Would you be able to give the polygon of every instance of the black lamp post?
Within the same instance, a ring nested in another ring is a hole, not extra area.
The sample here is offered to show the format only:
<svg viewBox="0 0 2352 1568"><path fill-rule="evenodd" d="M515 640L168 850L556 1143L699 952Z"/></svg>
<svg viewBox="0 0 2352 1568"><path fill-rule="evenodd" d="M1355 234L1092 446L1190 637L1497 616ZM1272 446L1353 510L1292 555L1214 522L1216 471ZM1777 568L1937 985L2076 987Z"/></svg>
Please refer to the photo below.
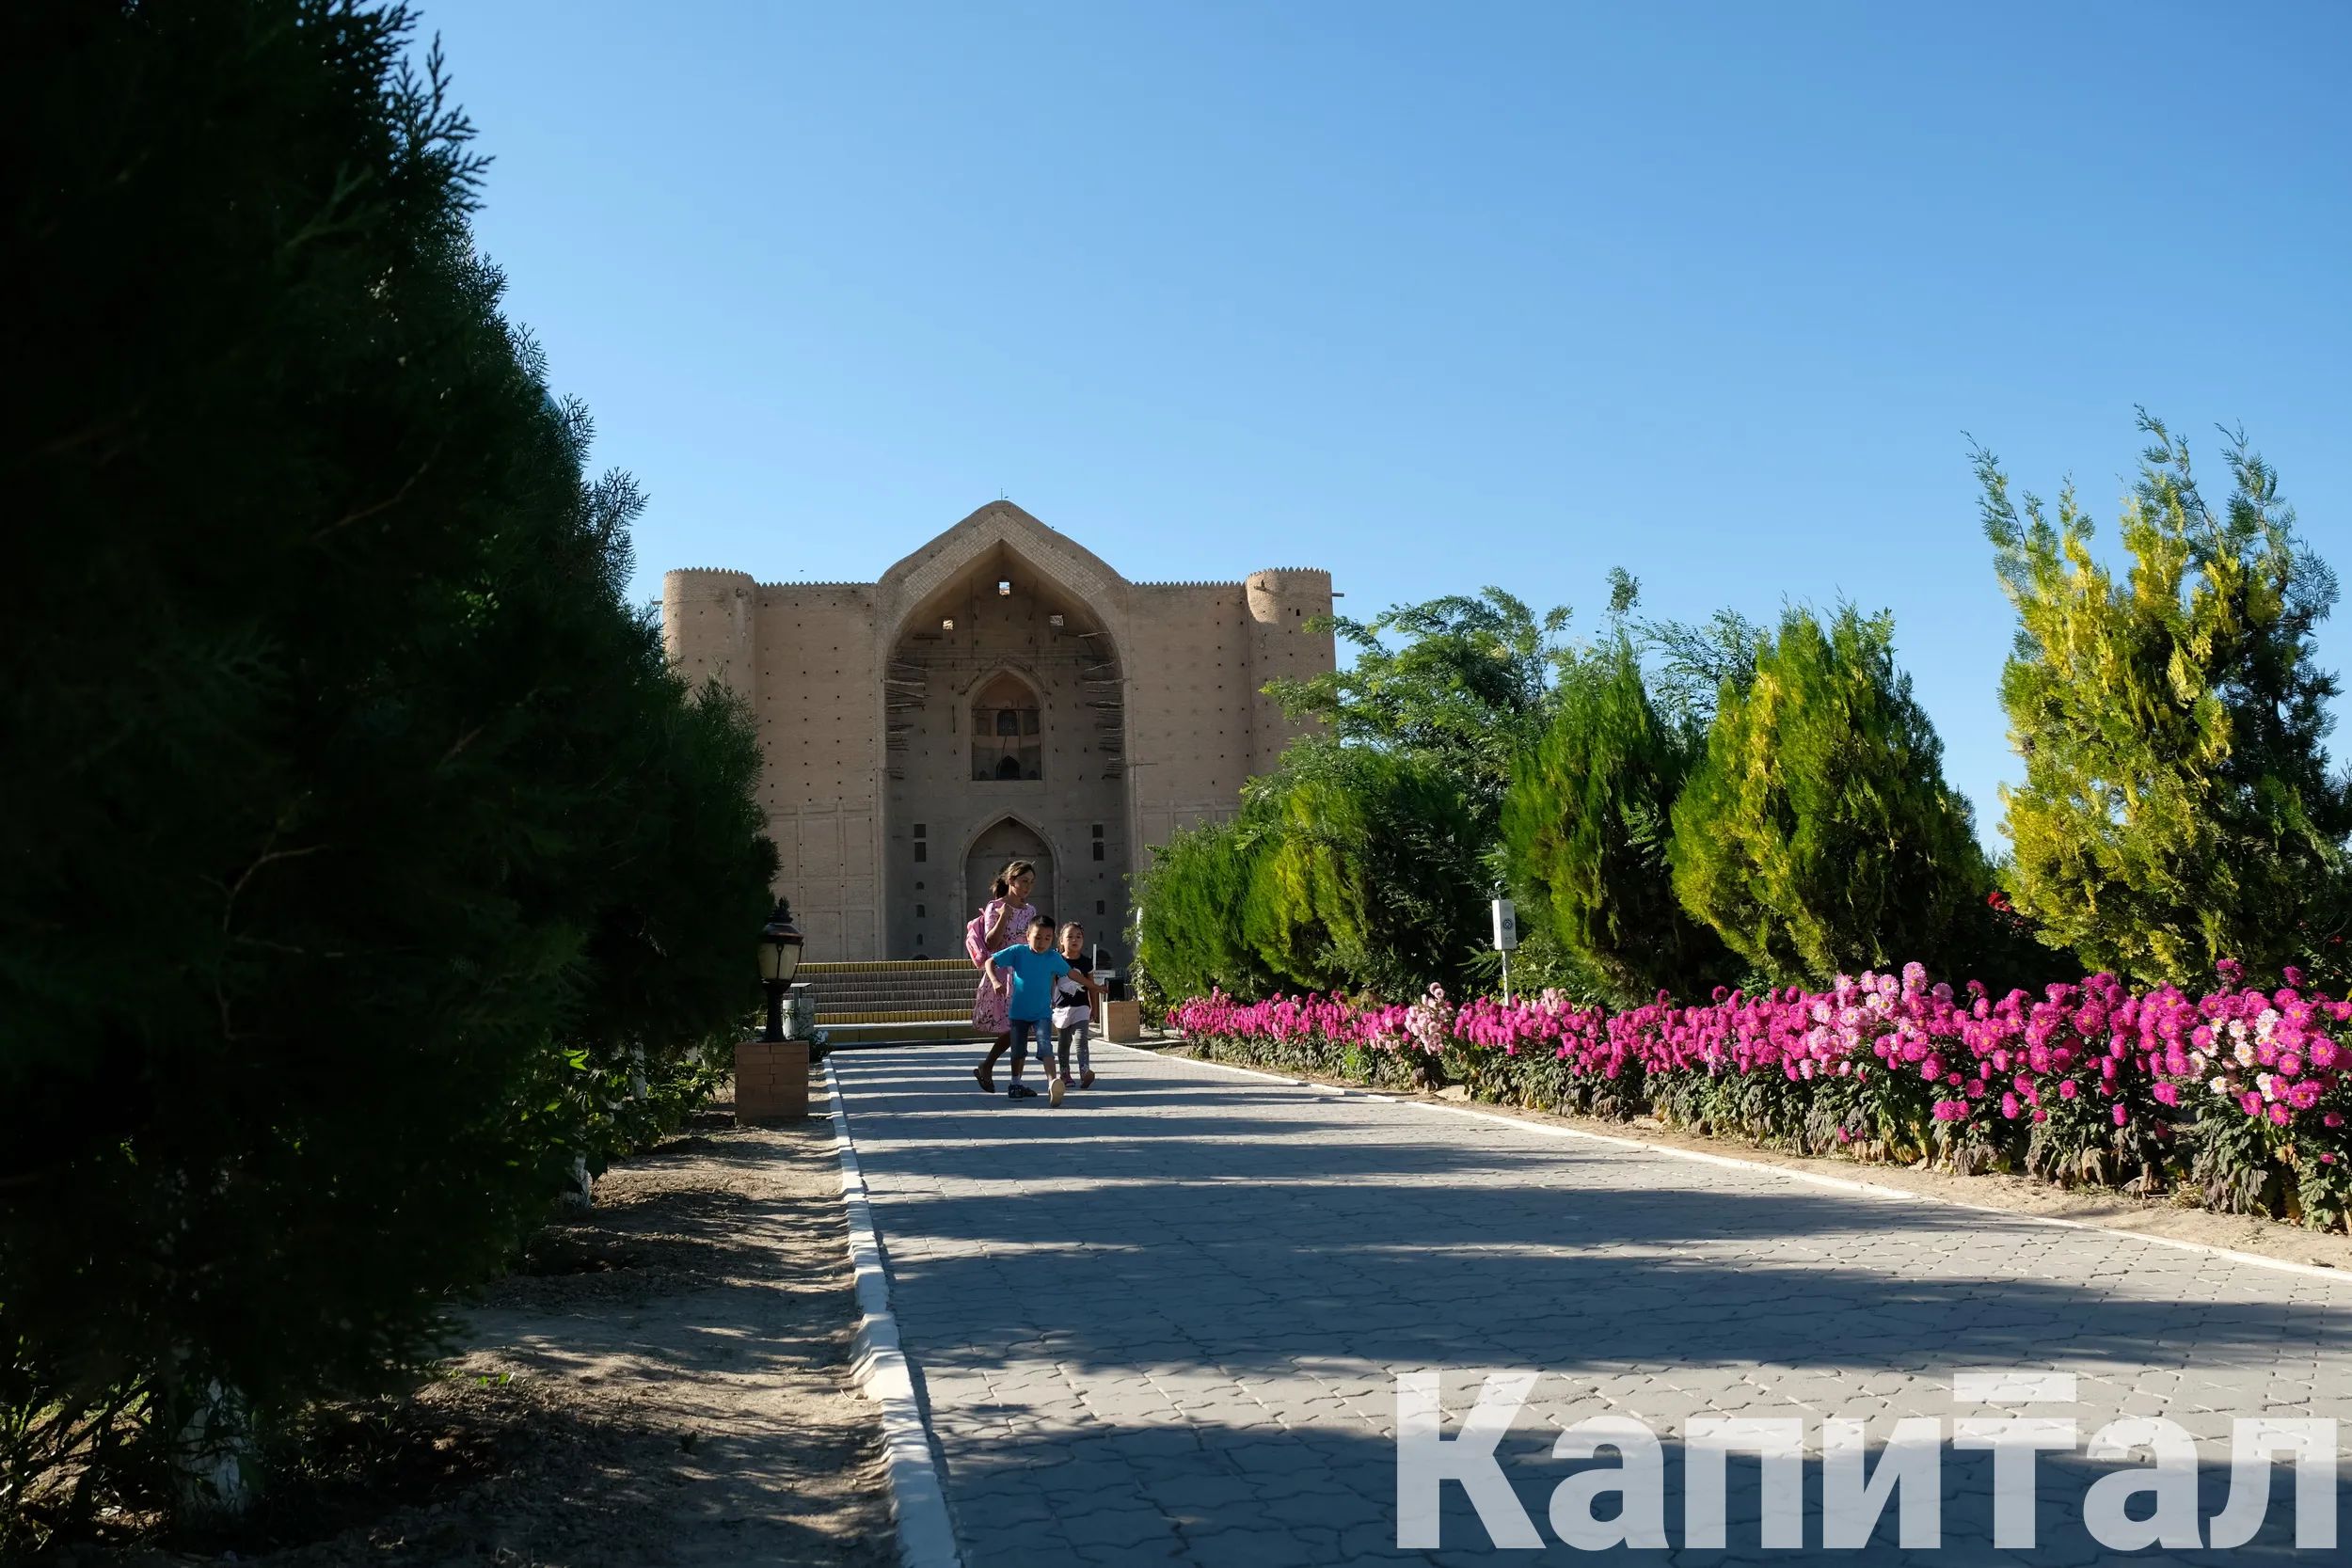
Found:
<svg viewBox="0 0 2352 1568"><path fill-rule="evenodd" d="M803 938L792 922L787 901L780 897L761 934L759 951L760 974L767 992L768 1013L764 1041L783 1041L782 1003L801 960Z"/></svg>

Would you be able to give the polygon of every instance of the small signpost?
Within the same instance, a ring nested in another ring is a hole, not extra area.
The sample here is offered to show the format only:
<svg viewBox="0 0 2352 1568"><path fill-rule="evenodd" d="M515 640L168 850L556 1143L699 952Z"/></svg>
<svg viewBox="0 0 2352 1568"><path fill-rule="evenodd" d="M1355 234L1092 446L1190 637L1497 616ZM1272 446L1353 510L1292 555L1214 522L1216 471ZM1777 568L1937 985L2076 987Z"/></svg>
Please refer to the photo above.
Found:
<svg viewBox="0 0 2352 1568"><path fill-rule="evenodd" d="M1512 1000L1509 969L1509 954L1518 946L1514 905L1510 899L1499 897L1492 901L1493 944L1502 956L1503 1000L1507 1004Z"/></svg>

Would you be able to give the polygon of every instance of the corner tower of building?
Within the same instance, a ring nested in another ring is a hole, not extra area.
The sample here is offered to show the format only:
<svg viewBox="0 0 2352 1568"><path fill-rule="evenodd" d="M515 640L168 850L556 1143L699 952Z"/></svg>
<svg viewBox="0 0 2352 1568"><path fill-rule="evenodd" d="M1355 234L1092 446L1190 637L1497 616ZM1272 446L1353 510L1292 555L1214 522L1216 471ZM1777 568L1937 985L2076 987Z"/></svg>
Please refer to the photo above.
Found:
<svg viewBox="0 0 2352 1568"><path fill-rule="evenodd" d="M674 664L691 679L721 679L752 703L766 756L760 797L780 852L779 893L792 900L814 958L852 959L960 957L963 928L1007 860L1037 863L1041 909L1080 924L1122 960L1129 928L1128 878L1177 827L1232 815L1246 778L1269 767L1302 728L1259 692L1268 679L1304 679L1333 667L1329 630L1309 628L1332 607L1330 575L1311 568L1256 572L1245 582L1133 583L1086 548L1007 501L982 507L865 584L756 583L744 572L673 571L663 582L664 637Z"/></svg>
<svg viewBox="0 0 2352 1568"><path fill-rule="evenodd" d="M1264 688L1276 680L1303 681L1335 667L1335 639L1328 622L1335 603L1330 573L1311 568L1278 568L1252 572L1245 584L1253 689L1253 773L1270 772L1286 748L1311 726L1308 721L1288 718L1279 703L1265 694Z"/></svg>
<svg viewBox="0 0 2352 1568"><path fill-rule="evenodd" d="M662 602L662 625L667 654L679 673L696 686L714 678L756 706L756 626L757 585L750 573L720 569L678 569L664 574Z"/></svg>

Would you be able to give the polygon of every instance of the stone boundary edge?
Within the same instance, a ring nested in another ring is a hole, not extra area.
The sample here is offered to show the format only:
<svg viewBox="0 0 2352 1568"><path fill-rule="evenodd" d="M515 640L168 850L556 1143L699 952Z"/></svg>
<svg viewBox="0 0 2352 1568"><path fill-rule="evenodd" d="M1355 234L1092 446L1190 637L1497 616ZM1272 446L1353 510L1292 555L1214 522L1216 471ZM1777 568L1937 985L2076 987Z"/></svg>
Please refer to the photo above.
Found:
<svg viewBox="0 0 2352 1568"><path fill-rule="evenodd" d="M1393 1095L1358 1085L1333 1084L1192 1056L1179 1058L1200 1066L1324 1093L1355 1095L1405 1107L1501 1124L1545 1136L1582 1140L1686 1162L1760 1172L1798 1182L1908 1203L1925 1203L2026 1223L2088 1231L2210 1256L2241 1264L2342 1282L2344 1271L2059 1216L2031 1213L1720 1154L1645 1142L1462 1106ZM1165 1053L1128 1044L1111 1048L1157 1056Z"/></svg>
<svg viewBox="0 0 2352 1568"><path fill-rule="evenodd" d="M830 1056L824 1066L848 1227L848 1244L861 1320L853 1346L852 1380L880 1408L886 1481L902 1568L961 1568L961 1560L929 1432L889 1300L888 1275L850 1132L848 1112Z"/></svg>

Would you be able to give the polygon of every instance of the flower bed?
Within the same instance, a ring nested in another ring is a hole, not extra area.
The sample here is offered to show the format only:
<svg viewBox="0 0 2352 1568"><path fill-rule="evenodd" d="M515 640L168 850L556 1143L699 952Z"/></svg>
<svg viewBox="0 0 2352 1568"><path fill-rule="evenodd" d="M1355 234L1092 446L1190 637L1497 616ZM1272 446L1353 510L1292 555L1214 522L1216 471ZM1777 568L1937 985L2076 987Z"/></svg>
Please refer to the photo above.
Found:
<svg viewBox="0 0 2352 1568"><path fill-rule="evenodd" d="M1168 1022L1202 1055L1400 1088L1464 1084L1477 1100L1619 1118L1648 1111L1670 1124L1816 1153L1910 1163L1926 1158L1962 1172L2013 1169L2060 1182L2185 1194L2219 1212L2288 1217L2318 1228L2344 1229L2352 1195L2352 1003L2305 995L2296 970L2273 991L2244 988L2237 965L2222 964L2219 988L2196 997L2171 987L2134 993L2106 974L1994 999L1974 982L1958 995L1913 963L1900 974L1843 977L1828 991L1722 992L1705 1006L1653 1005L1620 1012L1572 1007L1556 991L1507 1004L1491 998L1454 1004L1438 987L1409 1006L1355 1001L1343 996L1280 996L1248 1005L1216 992L1171 1008Z"/></svg>

